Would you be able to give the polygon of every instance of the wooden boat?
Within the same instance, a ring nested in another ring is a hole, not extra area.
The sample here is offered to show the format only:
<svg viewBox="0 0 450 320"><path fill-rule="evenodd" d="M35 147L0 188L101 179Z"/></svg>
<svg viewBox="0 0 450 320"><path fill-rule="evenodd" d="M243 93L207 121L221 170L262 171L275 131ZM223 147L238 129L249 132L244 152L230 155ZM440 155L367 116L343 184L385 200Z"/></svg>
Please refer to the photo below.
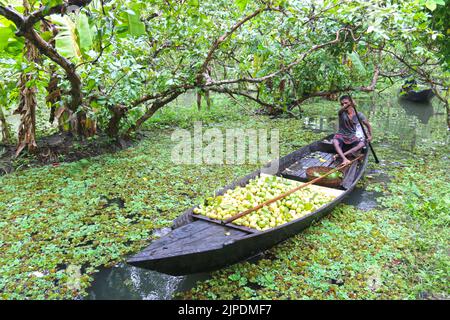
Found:
<svg viewBox="0 0 450 320"><path fill-rule="evenodd" d="M173 231L151 243L147 248L128 259L127 263L141 268L153 270L172 275L182 275L216 270L251 257L298 233L328 213L347 196L351 193L362 176L367 165L368 157L368 152L364 149L362 160L354 162L347 172L344 181L345 188L334 189L316 186L335 193L335 199L312 213L274 228L262 231L232 224L223 225L220 221L215 221L204 216L195 215L193 211L197 206L190 208L174 221ZM333 163L334 148L331 142L332 135L322 140L317 141L279 159L279 165L276 175L283 177L300 181L306 181L305 171L309 166L325 166L334 167L339 164ZM264 167L232 183L217 191L216 195L222 195L228 190L240 186L244 186L252 179L264 174ZM310 156L311 154L320 154L321 160Z"/></svg>
<svg viewBox="0 0 450 320"><path fill-rule="evenodd" d="M427 102L431 100L434 95L432 89L424 89L426 90L416 91L412 90L406 91L401 90L399 96L402 99L407 100L413 102Z"/></svg>

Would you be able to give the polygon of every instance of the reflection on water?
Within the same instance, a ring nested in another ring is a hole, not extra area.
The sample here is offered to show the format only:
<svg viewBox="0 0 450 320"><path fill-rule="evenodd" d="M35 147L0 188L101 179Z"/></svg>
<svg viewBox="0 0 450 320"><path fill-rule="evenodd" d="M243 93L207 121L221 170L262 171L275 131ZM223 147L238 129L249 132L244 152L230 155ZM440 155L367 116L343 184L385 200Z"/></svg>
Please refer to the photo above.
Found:
<svg viewBox="0 0 450 320"><path fill-rule="evenodd" d="M445 110L441 105L420 104L404 101L399 101L395 99L375 104L372 100L360 101L358 111L362 111L369 119L374 129L375 138L377 133L390 134L393 138L378 144L374 143L374 148L387 148L409 152L414 150L419 143L433 143L442 144L448 141L433 141L433 133L446 131L446 119ZM204 274L176 277L152 271L137 268L124 264L111 268L105 268L95 275L95 279L89 291L88 299L172 299L174 293L187 290L195 286L195 282L209 279L209 274ZM362 210L369 210L377 206L376 197L381 194L374 192L370 192L357 188L344 202L351 204ZM335 132L337 127L337 117L331 118L310 118L303 118L305 127L319 132L328 133ZM381 170L384 166L397 164L382 158L378 169L365 174L373 176L374 181L388 179ZM193 95L186 97L192 103Z"/></svg>
<svg viewBox="0 0 450 320"><path fill-rule="evenodd" d="M209 279L209 274L200 274L184 276L173 276L149 270L134 267L122 262L112 268L104 268L94 276L94 280L89 291L88 299L97 300L114 300L118 299L125 300L171 300L174 293L187 290L193 287L197 281ZM171 228L162 228L154 231L154 236L161 237L171 232Z"/></svg>
<svg viewBox="0 0 450 320"><path fill-rule="evenodd" d="M93 284L89 290L87 299L98 300L114 300L118 299L127 300L171 300L174 293L187 290L193 287L197 281L209 279L209 274L201 274L185 276L171 276L154 271L141 269L125 264L120 264L111 268L105 268L95 275Z"/></svg>
<svg viewBox="0 0 450 320"><path fill-rule="evenodd" d="M448 141L440 141L436 138L439 134L447 131L446 123L445 108L439 104L432 105L432 104L417 103L400 100L391 100L384 104L377 105L377 107L369 113L370 120L375 128L376 131L390 134L394 137L396 137L395 141L389 141L385 142L392 148L413 152L421 144L427 143L442 144Z"/></svg>
<svg viewBox="0 0 450 320"><path fill-rule="evenodd" d="M434 113L434 109L432 104L430 102L422 103L415 103L407 101L403 99L399 99L399 104L404 110L408 116L417 117L421 123L426 124L427 124Z"/></svg>
<svg viewBox="0 0 450 320"><path fill-rule="evenodd" d="M337 124L337 118L312 117L304 117L303 119L304 127L317 132L334 132Z"/></svg>
<svg viewBox="0 0 450 320"><path fill-rule="evenodd" d="M357 186L347 198L343 202L343 203L354 206L360 210L366 211L374 209L378 207L377 198L383 195L381 192L367 191L363 188ZM376 183L389 181L389 176L385 174L382 170L375 169L368 171L366 169L365 176L371 181ZM385 162L385 160L382 160L381 163Z"/></svg>

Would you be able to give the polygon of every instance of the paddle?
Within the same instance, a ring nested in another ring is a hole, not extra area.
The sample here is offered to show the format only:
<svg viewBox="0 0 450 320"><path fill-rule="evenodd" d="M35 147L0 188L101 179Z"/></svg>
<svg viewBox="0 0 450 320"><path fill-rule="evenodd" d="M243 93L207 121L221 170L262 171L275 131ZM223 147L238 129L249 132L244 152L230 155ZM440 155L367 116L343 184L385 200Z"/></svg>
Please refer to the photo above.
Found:
<svg viewBox="0 0 450 320"><path fill-rule="evenodd" d="M366 140L375 159L375 162L378 164L380 162L370 142L369 140L368 142L368 137L363 125L363 124L358 114L358 112L356 109L355 103L353 102L353 98L352 98L349 93L349 96L351 100L353 108L354 109L359 123L361 127Z"/></svg>
<svg viewBox="0 0 450 320"><path fill-rule="evenodd" d="M254 207L240 213L226 220L222 221L222 224L227 224L246 215L259 209L263 207L279 200L305 187L319 181L325 177L349 165L363 157L363 155L361 155L356 158L348 163L344 165L339 166L323 175L308 182L294 188L288 191L287 192L267 201Z"/></svg>

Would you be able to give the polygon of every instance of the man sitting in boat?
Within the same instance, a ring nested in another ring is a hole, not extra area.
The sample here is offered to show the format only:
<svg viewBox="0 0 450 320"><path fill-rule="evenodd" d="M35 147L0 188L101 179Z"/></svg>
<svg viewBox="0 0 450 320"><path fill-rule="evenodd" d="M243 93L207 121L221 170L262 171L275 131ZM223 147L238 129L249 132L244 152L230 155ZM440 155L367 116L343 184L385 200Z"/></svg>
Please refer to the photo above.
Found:
<svg viewBox="0 0 450 320"><path fill-rule="evenodd" d="M334 135L333 144L338 156L342 158L342 164L346 164L350 162L346 156L349 155L353 155L362 148L365 147L364 136L363 132L354 108L354 102L350 96L345 95L340 97L340 103L342 107L339 111L339 128L338 133ZM363 113L358 112L358 115L361 121L368 129L367 137L367 141L370 142L372 138L372 130L370 125Z"/></svg>

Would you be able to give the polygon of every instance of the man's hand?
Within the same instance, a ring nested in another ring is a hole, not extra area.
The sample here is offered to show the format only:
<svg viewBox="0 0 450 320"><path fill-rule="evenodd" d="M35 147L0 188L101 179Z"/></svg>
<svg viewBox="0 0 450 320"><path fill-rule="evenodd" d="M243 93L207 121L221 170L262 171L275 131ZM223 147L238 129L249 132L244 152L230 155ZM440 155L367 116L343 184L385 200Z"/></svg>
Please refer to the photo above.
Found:
<svg viewBox="0 0 450 320"><path fill-rule="evenodd" d="M351 161L346 158L344 158L342 164L342 165L346 165L350 163Z"/></svg>
<svg viewBox="0 0 450 320"><path fill-rule="evenodd" d="M372 136L370 135L367 136L367 141L370 142L372 141Z"/></svg>

